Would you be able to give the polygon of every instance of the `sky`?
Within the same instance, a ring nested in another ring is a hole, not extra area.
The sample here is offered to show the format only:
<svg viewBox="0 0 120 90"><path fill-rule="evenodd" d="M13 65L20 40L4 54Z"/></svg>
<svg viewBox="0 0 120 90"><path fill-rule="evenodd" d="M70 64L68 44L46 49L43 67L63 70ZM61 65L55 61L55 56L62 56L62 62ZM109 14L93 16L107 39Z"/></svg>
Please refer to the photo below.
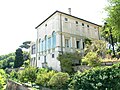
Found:
<svg viewBox="0 0 120 90"><path fill-rule="evenodd" d="M15 52L18 47L25 41L35 41L37 37L37 30L34 28L38 25L49 16L54 12L57 10L60 11L67 13L68 13L68 8L71 8L71 14L74 16L90 21L97 24L102 25L103 23L103 19L107 16L104 11L104 7L106 6L107 2L106 0L0 0L0 55L9 54L7 53Z"/></svg>

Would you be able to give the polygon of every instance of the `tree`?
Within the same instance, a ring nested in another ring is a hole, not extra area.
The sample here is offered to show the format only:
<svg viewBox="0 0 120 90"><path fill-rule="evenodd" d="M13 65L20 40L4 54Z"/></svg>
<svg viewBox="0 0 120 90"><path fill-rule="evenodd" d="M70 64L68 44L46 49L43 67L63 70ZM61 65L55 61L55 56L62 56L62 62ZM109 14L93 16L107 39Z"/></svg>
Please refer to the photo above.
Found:
<svg viewBox="0 0 120 90"><path fill-rule="evenodd" d="M120 0L108 0L108 5L105 9L106 13L107 11L108 16L105 20L110 28L112 28L111 32L112 30L113 39L114 43L119 42L120 42ZM110 43L109 36L110 33L108 28L107 28L102 32L107 41L109 41Z"/></svg>
<svg viewBox="0 0 120 90"><path fill-rule="evenodd" d="M23 59L23 53L22 49L18 48L15 53L16 57L15 55L14 68L17 68L23 65L24 60Z"/></svg>
<svg viewBox="0 0 120 90"><path fill-rule="evenodd" d="M86 46L84 50L85 51L85 55L90 52L94 52L97 53L98 56L103 56L104 53L105 55L106 49L106 43L104 41L100 40L94 40L90 42L92 43L90 44L86 44Z"/></svg>
<svg viewBox="0 0 120 90"><path fill-rule="evenodd" d="M23 48L28 49L30 48L30 45L31 41L27 41L23 42L23 44L19 47Z"/></svg>

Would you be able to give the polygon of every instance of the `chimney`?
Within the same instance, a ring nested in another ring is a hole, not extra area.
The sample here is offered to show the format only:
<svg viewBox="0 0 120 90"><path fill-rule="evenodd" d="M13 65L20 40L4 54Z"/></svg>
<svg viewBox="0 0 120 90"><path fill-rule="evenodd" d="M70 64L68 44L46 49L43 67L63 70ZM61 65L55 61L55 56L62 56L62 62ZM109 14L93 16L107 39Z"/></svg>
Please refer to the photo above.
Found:
<svg viewBox="0 0 120 90"><path fill-rule="evenodd" d="M71 8L68 8L68 11L71 16Z"/></svg>

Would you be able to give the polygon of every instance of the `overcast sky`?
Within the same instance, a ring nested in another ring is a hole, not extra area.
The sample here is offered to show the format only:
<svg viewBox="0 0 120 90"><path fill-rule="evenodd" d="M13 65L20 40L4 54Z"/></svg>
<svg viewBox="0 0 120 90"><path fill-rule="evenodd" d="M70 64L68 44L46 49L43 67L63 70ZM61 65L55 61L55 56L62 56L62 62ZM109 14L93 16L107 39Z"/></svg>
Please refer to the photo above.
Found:
<svg viewBox="0 0 120 90"><path fill-rule="evenodd" d="M35 28L35 27L48 17L50 15L57 10L67 13L68 13L68 8L71 8L72 14L74 16L90 21L97 24L103 24L103 18L105 18L106 14L102 12L104 11L103 9L105 6L107 2L106 0L0 0L0 55L7 54L11 52L15 52L15 50L25 41L29 41L27 40L34 41L35 41L37 32Z"/></svg>

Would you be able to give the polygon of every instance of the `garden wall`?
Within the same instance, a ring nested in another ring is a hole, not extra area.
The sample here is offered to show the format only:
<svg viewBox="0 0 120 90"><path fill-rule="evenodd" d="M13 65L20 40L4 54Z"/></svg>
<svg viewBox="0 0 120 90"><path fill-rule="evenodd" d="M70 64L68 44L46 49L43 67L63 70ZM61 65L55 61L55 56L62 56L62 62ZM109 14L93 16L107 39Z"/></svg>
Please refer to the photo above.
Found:
<svg viewBox="0 0 120 90"><path fill-rule="evenodd" d="M23 86L23 85L18 83L11 80L8 80L7 83L6 90L33 90L28 88L29 87Z"/></svg>

